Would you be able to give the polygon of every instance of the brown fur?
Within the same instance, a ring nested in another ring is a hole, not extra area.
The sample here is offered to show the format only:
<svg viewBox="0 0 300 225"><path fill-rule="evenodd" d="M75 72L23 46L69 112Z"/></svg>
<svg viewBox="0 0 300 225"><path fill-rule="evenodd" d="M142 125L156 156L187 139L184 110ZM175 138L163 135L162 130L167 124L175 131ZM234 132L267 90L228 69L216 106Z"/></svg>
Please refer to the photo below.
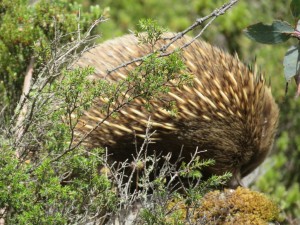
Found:
<svg viewBox="0 0 300 225"><path fill-rule="evenodd" d="M156 130L155 143L150 145L150 149L165 153L172 152L173 157L177 157L183 145L183 155L187 160L196 149L205 151L199 155L203 158L212 158L217 162L204 173L211 174L222 174L227 171L234 173L231 184L240 183L240 179L254 170L266 157L272 146L278 122L278 108L272 96L269 88L265 85L263 76L252 72L236 58L202 41L196 41L184 50L183 57L188 68L194 77L193 87L173 88L168 97L176 102L178 109L178 117L173 117L163 110L159 102L152 102L154 110L150 112L141 107L142 99L137 99L131 104L121 109L117 118L109 118L107 123L102 124L84 143L90 147L107 147L112 156L112 160L121 161L131 158L131 154L135 153L134 139L136 134L142 136L145 132L147 122L150 115L153 123L152 130ZM135 58L140 57L150 52L150 47L143 45L139 45L137 39L132 35L127 35L101 44L84 55L77 64L81 66L91 65L96 68L96 72L90 79L99 79L118 80L127 75L136 65L131 65L107 76L106 71ZM92 108L86 112L77 128L78 134L82 134L87 132L104 116L96 109L103 103L98 99ZM167 51L171 51L192 39L184 37L171 46ZM157 47L166 43L162 40Z"/></svg>

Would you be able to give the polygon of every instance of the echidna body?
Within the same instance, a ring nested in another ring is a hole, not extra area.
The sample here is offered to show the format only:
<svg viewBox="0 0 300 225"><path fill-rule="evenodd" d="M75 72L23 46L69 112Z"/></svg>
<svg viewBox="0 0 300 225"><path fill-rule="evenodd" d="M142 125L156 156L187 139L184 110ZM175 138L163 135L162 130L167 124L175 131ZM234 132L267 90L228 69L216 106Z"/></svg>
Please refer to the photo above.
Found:
<svg viewBox="0 0 300 225"><path fill-rule="evenodd" d="M119 161L129 160L136 151L135 141L137 137L144 135L149 118L151 116L152 130L156 130L154 138L155 142L149 145L150 149L164 154L171 152L174 157L178 156L182 148L183 157L188 160L196 149L201 150L200 156L204 159L210 158L215 160L215 165L209 168L205 173L210 174L222 174L227 171L233 174L232 183L239 183L240 179L254 170L266 157L273 143L278 121L278 108L272 96L269 88L265 84L263 76L252 72L236 58L217 48L199 40L186 47L182 54L185 63L189 71L193 76L193 86L185 85L181 88L171 88L167 98L175 101L179 113L174 117L161 106L159 101L152 103L152 110L148 111L142 107L142 99L137 99L120 109L117 117L111 117L100 126L86 139L85 144L91 147L106 147L114 160ZM127 35L99 45L88 52L79 60L78 65L82 67L87 65L95 67L95 73L90 79L105 79L113 81L125 78L136 65L131 64L108 75L106 71L112 69L123 63L145 55L151 52L150 46L138 43L138 39L132 35ZM100 99L95 99L95 103L81 118L81 122L77 127L77 133L82 135L90 131L95 124L103 119L104 115L98 110L102 103ZM183 37L170 46L167 51L170 52L190 41L191 37ZM159 48L167 42L161 40L155 47Z"/></svg>

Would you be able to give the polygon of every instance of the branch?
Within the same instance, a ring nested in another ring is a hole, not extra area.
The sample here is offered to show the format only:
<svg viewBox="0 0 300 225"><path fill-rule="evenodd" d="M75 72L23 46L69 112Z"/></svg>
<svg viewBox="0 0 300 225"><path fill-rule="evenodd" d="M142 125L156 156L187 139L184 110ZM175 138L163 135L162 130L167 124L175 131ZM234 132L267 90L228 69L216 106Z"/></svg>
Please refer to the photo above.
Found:
<svg viewBox="0 0 300 225"><path fill-rule="evenodd" d="M34 64L34 57L31 57L30 62L27 68L25 75L24 83L23 85L23 89L20 101L21 102L23 103L23 107L22 107L17 119L16 126L18 127L20 126L20 128L16 130L16 134L15 132L16 138L16 142L20 142L19 141L22 136L24 132L24 128L25 127L19 125L23 123L23 122L27 113L28 107L28 103L26 100L27 97L28 99L28 94L29 94L32 77ZM19 157L19 152L16 152L17 157Z"/></svg>
<svg viewBox="0 0 300 225"><path fill-rule="evenodd" d="M166 44L156 51L139 58L136 58L130 61L128 61L112 69L107 71L108 75L113 72L114 72L131 64L144 61L146 58L158 52L160 52L161 53L157 56L160 57L164 57L169 55L173 53L173 51L169 53L165 53L166 50L175 42L180 39L189 32L193 30L197 27L204 23L205 21L210 20L193 39L179 48L181 50L187 47L191 44L198 38L202 35L202 34L213 21L218 17L224 14L235 4L240 0L231 0L231 1L225 4L221 7L220 8L215 10L210 14L204 17L197 19L195 23L190 26L183 31L178 33L173 37L169 38L171 41L167 44Z"/></svg>
<svg viewBox="0 0 300 225"><path fill-rule="evenodd" d="M93 23L85 34L83 38L80 38L80 30L77 31L78 35L78 39L74 41L63 46L60 46L60 41L62 36L56 35L52 45L54 47L54 51L52 59L48 61L41 71L36 72L38 77L32 82L32 74L33 70L34 58L32 58L26 72L23 89L23 93L18 104L16 108L16 114L12 117L10 126L8 130L10 134L15 135L16 138L14 142L14 146L17 150L17 155L19 158L21 149L18 148L24 136L27 132L31 125L34 123L33 118L34 114L44 105L48 103L50 97L46 98L41 98L41 95L49 83L50 83L57 77L61 75L60 71L64 65L69 63L71 67L71 62L76 61L73 59L77 57L79 58L87 48L84 48L80 53L76 53L76 50L81 46L93 40L97 37L91 36L92 30L100 23L107 20L101 17ZM28 94L33 91L37 93L30 99L28 98Z"/></svg>

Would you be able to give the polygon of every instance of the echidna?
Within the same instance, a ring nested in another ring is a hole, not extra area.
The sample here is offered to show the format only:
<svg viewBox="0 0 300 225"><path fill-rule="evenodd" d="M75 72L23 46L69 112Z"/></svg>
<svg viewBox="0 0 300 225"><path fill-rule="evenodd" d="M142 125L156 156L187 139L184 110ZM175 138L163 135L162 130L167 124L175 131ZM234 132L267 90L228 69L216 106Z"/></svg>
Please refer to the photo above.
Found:
<svg viewBox="0 0 300 225"><path fill-rule="evenodd" d="M152 102L153 109L149 111L141 107L142 99L136 99L130 104L120 109L118 116L109 118L86 139L86 144L90 147L106 147L114 160L123 161L130 158L135 152L135 138L145 133L148 119L151 115L152 129L156 130L155 143L149 145L150 149L165 153L171 152L176 158L183 147L183 156L188 159L196 149L201 150L200 156L203 160L210 158L215 160L215 165L209 168L205 173L210 174L222 174L227 171L233 174L231 185L239 183L241 178L247 175L263 162L272 147L278 121L278 108L271 94L270 88L265 85L264 77L251 70L239 61L238 57L234 57L227 53L202 41L197 40L183 50L182 56L189 72L193 75L193 86L185 85L181 88L171 88L168 97L176 102L178 113L175 117L171 115L158 102ZM77 64L81 67L89 65L95 68L95 73L90 79L101 79L116 80L123 79L137 64L129 65L107 75L107 70L113 69L123 63L145 55L151 51L149 46L145 44L139 44L138 39L132 34L102 43L83 55ZM77 132L82 135L88 132L97 122L102 120L104 116L98 109L103 102L99 99L95 99L95 104L85 112L81 119L81 123L77 126ZM190 41L191 37L183 37L167 48L170 52ZM167 40L162 40L156 45L157 49L165 44Z"/></svg>

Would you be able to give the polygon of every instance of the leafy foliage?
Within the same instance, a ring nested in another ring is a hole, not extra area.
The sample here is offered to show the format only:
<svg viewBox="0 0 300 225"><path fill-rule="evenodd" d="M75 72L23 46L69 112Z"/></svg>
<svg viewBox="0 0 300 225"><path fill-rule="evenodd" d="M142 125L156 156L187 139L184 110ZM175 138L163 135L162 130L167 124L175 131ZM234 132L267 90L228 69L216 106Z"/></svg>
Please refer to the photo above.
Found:
<svg viewBox="0 0 300 225"><path fill-rule="evenodd" d="M261 43L268 44L276 44L281 43L287 41L290 37L294 30L291 26L291 25L286 22L280 21L275 21L270 25L265 25L261 23L249 26L245 31L245 34L251 39Z"/></svg>
<svg viewBox="0 0 300 225"><path fill-rule="evenodd" d="M245 30L245 34L251 39L258 42L266 44L276 44L281 43L287 41L290 37L294 37L298 39L300 38L300 34L297 25L299 22L298 18L300 13L299 2L298 0L292 0L290 5L290 9L295 20L294 28L288 23L284 21L273 21L272 25L265 25L261 23L255 24L250 26ZM288 82L293 76L299 76L299 70L298 66L299 62L299 54L298 50L299 46L298 45L290 48L286 54L284 58L285 78Z"/></svg>
<svg viewBox="0 0 300 225"><path fill-rule="evenodd" d="M60 36L61 41L72 41L77 37L75 32L79 29L83 34L88 28L91 21L100 17L101 11L99 7L91 7L90 12L80 12L80 6L76 3L71 3L67 0L59 1L38 1L34 4L30 5L28 0L3 0L0 4L0 72L0 108L7 107L9 115L11 114L18 101L21 94L24 76L32 58L36 58L36 63L34 73L35 77L39 67L46 63L49 58L51 42ZM48 49L47 53L44 49Z"/></svg>
<svg viewBox="0 0 300 225"><path fill-rule="evenodd" d="M141 19L139 22L138 26L142 31L146 32L146 35L141 34L140 32L136 31L135 34L139 39L140 42L143 43L147 43L151 45L152 47L152 49L159 39L161 39L162 34L167 30L158 25L157 21L156 21L152 19Z"/></svg>
<svg viewBox="0 0 300 225"><path fill-rule="evenodd" d="M0 194L0 207L5 210L5 216L7 224L64 224L82 220L87 212L91 215L94 214L99 214L99 207L102 214L101 210L113 208L116 201L116 197L107 178L98 174L96 165L101 162L96 151L87 159L83 152L78 152L74 154L70 154L66 157L70 160L66 163L61 159L52 164L50 158L43 160L39 166L35 168L33 172L29 173L32 168L32 163L20 164L19 160L15 158L14 152L7 148L1 148L1 174L0 185L1 189ZM76 179L66 181L66 175L74 171L79 175Z"/></svg>
<svg viewBox="0 0 300 225"><path fill-rule="evenodd" d="M0 207L5 210L5 218L7 223L12 224L62 224L89 221L90 215L98 215L98 217L106 215L106 210L112 210L117 199L110 182L106 176L99 174L98 169L104 162L101 149L93 149L88 152L82 148L71 149L70 142L73 143L74 121L67 123L61 118L68 118L74 111L81 112L83 107L90 105L92 100L90 90L86 89L91 82L82 82L91 71L89 68L81 71L77 70L71 72L73 76L69 76L66 82L62 82L63 86L69 82L78 87L80 91L72 89L67 93L62 88L55 85L46 87L40 92L33 92L29 94L33 99L37 96L43 101L47 100L47 104L37 104L40 106L37 111L29 104L35 115L28 125L28 130L24 133L20 144L26 146L17 152L18 147L14 136L8 136L4 132L1 137L4 141L0 149L1 153L1 182ZM49 98L52 94L55 88L55 98ZM58 104L57 108L52 106L54 102ZM57 101L62 99L62 93L65 101ZM78 107L77 102L83 104ZM21 153L18 158L16 152ZM78 81L78 77L83 78Z"/></svg>
<svg viewBox="0 0 300 225"><path fill-rule="evenodd" d="M286 53L283 61L284 67L284 71L286 80L291 80L298 72L296 71L299 71L299 61L300 63L299 56L300 56L299 52L300 46L291 46Z"/></svg>

